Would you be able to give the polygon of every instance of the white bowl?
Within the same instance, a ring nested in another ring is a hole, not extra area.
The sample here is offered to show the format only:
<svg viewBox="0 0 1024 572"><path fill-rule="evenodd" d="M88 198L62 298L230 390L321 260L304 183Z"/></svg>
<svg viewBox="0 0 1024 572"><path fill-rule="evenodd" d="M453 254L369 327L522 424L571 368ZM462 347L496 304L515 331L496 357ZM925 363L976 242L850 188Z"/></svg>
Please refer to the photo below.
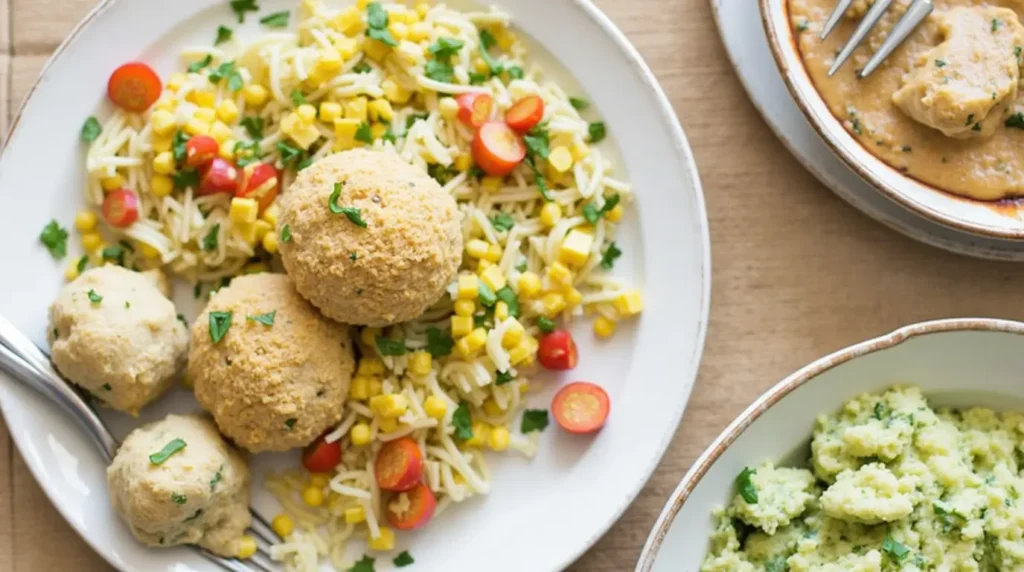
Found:
<svg viewBox="0 0 1024 572"><path fill-rule="evenodd" d="M809 443L816 415L832 412L860 393L880 390L895 384L919 385L930 403L957 407L984 406L1000 409L1024 409L1024 384L1020 383L1024 364L1024 323L991 319L955 319L919 323L833 353L793 373L764 394L731 423L693 465L670 498L648 538L636 567L637 572L697 571L703 563L715 525L711 514L715 507L727 504L734 493L734 478L745 467L769 460L780 463L804 464L810 456Z"/></svg>
<svg viewBox="0 0 1024 572"><path fill-rule="evenodd" d="M759 0L761 14L769 45L786 84L805 116L831 150L856 172L885 196L921 216L946 226L981 236L1009 239L1024 239L1024 205L1018 201L979 201L948 193L910 177L885 163L866 149L849 133L832 113L816 89L803 64L789 16L789 0Z"/></svg>

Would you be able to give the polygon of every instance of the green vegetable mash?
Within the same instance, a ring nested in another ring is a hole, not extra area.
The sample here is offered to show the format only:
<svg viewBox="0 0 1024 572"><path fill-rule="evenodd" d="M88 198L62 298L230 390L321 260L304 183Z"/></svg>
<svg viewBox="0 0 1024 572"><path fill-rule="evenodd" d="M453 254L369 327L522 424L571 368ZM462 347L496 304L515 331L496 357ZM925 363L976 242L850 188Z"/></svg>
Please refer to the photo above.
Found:
<svg viewBox="0 0 1024 572"><path fill-rule="evenodd" d="M997 413L987 408L933 410L915 387L895 387L879 394L864 394L845 404L838 413L817 418L811 446L810 469L776 468L770 463L744 469L736 479L737 493L728 506L716 509L717 526L701 572L858 572L969 571L986 572L1024 570L1024 503L1018 500L1024 489L1024 412Z"/></svg>

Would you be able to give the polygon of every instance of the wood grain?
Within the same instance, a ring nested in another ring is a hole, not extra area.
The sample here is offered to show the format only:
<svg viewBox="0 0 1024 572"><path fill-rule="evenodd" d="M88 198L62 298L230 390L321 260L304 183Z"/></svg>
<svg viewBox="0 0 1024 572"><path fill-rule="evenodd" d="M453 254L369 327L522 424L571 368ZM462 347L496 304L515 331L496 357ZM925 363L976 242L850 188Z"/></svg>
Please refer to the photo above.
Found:
<svg viewBox="0 0 1024 572"><path fill-rule="evenodd" d="M618 522L571 570L605 572L631 570L661 507L694 458L749 402L784 375L821 355L914 321L955 316L991 316L1024 319L1024 306L1018 302L1024 266L974 260L946 253L911 241L862 216L823 187L790 156L749 103L726 58L705 0L596 0L631 39L660 80L684 126L700 167L711 223L714 276L710 328L700 376L685 417L666 456L643 492ZM105 570L104 566L67 526L38 489L0 426L0 569L22 571L59 569L73 562L77 570ZM43 60L94 0L7 0L13 3L13 38L0 34L10 59L0 58L0 124L26 91Z"/></svg>

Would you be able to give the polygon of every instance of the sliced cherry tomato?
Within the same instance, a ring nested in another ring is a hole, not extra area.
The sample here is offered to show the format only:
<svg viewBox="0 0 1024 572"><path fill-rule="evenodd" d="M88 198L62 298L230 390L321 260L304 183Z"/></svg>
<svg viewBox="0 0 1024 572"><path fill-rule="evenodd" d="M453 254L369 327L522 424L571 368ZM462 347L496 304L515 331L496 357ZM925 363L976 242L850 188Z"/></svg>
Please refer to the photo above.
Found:
<svg viewBox="0 0 1024 572"><path fill-rule="evenodd" d="M524 159L526 152L526 147L521 137L506 124L500 121L490 121L485 123L479 128L474 137L471 148L474 161L483 171L492 176L504 176L513 171Z"/></svg>
<svg viewBox="0 0 1024 572"><path fill-rule="evenodd" d="M214 157L201 171L201 177L199 187L197 194L202 196L220 193L228 193L233 194L237 188L239 177L239 173L237 168L229 162L219 157Z"/></svg>
<svg viewBox="0 0 1024 572"><path fill-rule="evenodd" d="M159 77L154 70L144 63L138 62L129 62L119 67L113 72L108 81L108 96L115 105L129 111L140 113L149 108L160 96L162 89L162 84Z"/></svg>
<svg viewBox="0 0 1024 572"><path fill-rule="evenodd" d="M270 206L279 193L280 185L280 176L278 170L271 164L258 162L249 164L244 167L235 193L236 197L257 199L260 212Z"/></svg>
<svg viewBox="0 0 1024 572"><path fill-rule="evenodd" d="M417 443L409 438L401 438L387 443L383 445L377 455L375 462L375 475L378 486L383 490L394 491L406 491L412 488L421 481L423 470L422 453Z"/></svg>
<svg viewBox="0 0 1024 572"><path fill-rule="evenodd" d="M557 392L552 403L552 412L557 423L564 429L572 433L582 434L595 432L603 426L610 412L610 400L604 389L593 383L582 381L577 381L566 385Z"/></svg>
<svg viewBox="0 0 1024 572"><path fill-rule="evenodd" d="M117 189L106 194L102 206L102 212L105 220L112 226L119 228L125 228L130 226L139 218L139 197L133 192L126 189Z"/></svg>
<svg viewBox="0 0 1024 572"><path fill-rule="evenodd" d="M302 455L302 464L308 471L318 473L324 473L329 472L341 462L341 446L340 441L335 441L331 443L327 443L323 435L304 448Z"/></svg>
<svg viewBox="0 0 1024 572"><path fill-rule="evenodd" d="M405 503L396 503L397 495L388 506L387 513L388 520L395 529L402 530L412 530L422 527L430 521L436 509L436 497L426 484L419 482L413 488L400 494L406 495L408 506L402 506L400 513L394 510L393 505L404 505Z"/></svg>
<svg viewBox="0 0 1024 572"><path fill-rule="evenodd" d="M527 132L540 122L544 114L544 104L542 98L536 95L532 95L524 98L513 104L505 113L505 122L513 129L520 132Z"/></svg>
<svg viewBox="0 0 1024 572"><path fill-rule="evenodd" d="M493 106L493 99L489 94L480 92L472 92L459 95L454 99L458 105L457 117L467 126L475 129L479 127L489 120Z"/></svg>
<svg viewBox="0 0 1024 572"><path fill-rule="evenodd" d="M185 161L187 165L194 167L200 167L210 162L218 154L219 148L218 142L212 137L204 135L198 135L189 139L186 144L186 156Z"/></svg>
<svg viewBox="0 0 1024 572"><path fill-rule="evenodd" d="M576 366L578 359L577 349L571 334L565 329L556 329L542 338L539 343L537 356L541 365L548 369L555 370L569 370Z"/></svg>

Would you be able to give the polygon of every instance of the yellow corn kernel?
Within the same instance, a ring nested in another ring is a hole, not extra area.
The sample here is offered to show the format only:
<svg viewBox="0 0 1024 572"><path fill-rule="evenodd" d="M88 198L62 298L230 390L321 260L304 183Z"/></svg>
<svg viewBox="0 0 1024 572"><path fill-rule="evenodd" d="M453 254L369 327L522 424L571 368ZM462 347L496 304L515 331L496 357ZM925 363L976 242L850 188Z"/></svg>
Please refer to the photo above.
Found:
<svg viewBox="0 0 1024 572"><path fill-rule="evenodd" d="M195 117L194 117L185 124L184 129L185 132L192 136L205 135L209 133L210 127L210 123L201 120Z"/></svg>
<svg viewBox="0 0 1024 572"><path fill-rule="evenodd" d="M541 222L547 227L552 227L562 218L562 212L560 207L558 204L549 201L542 207L540 215Z"/></svg>
<svg viewBox="0 0 1024 572"><path fill-rule="evenodd" d="M364 345L371 347L375 347L376 343L376 337L381 334L380 328L366 327L361 330L360 335L360 339Z"/></svg>
<svg viewBox="0 0 1024 572"><path fill-rule="evenodd" d="M313 125L304 125L290 133L290 139L305 151L307 149L321 137L319 130Z"/></svg>
<svg viewBox="0 0 1024 572"><path fill-rule="evenodd" d="M268 90L259 84L249 84L242 89L243 97L247 105L257 108L265 104L269 95Z"/></svg>
<svg viewBox="0 0 1024 572"><path fill-rule="evenodd" d="M333 120L334 126L335 134L338 139L354 140L355 134L361 122L357 119L343 118Z"/></svg>
<svg viewBox="0 0 1024 572"><path fill-rule="evenodd" d="M357 375L367 375L365 376L381 375L384 373L385 369L383 362L379 357L364 357L359 360L357 371Z"/></svg>
<svg viewBox="0 0 1024 572"><path fill-rule="evenodd" d="M549 317L554 317L566 308L566 302L563 296L558 293L549 293L544 295L541 299L544 314Z"/></svg>
<svg viewBox="0 0 1024 572"><path fill-rule="evenodd" d="M365 400L369 398L369 385L370 377L363 375L357 375L351 380L349 391L349 397L356 400Z"/></svg>
<svg viewBox="0 0 1024 572"><path fill-rule="evenodd" d="M342 116L342 106L336 102L325 101L320 103L319 114L321 120L327 123L333 123L334 121Z"/></svg>
<svg viewBox="0 0 1024 572"><path fill-rule="evenodd" d="M467 340L468 335L467 335L457 341L454 346L455 352L456 354L465 359L469 359L473 355L473 351L469 348L469 343ZM456 319L453 316L452 320Z"/></svg>
<svg viewBox="0 0 1024 572"><path fill-rule="evenodd" d="M307 103L299 106L296 111L298 118L304 123L309 124L313 123L317 115L317 109L312 105Z"/></svg>
<svg viewBox="0 0 1024 572"><path fill-rule="evenodd" d="M551 166L559 173L565 173L572 167L573 159L570 150L563 146L559 146L549 152L548 160Z"/></svg>
<svg viewBox="0 0 1024 572"><path fill-rule="evenodd" d="M227 139L221 143L218 150L218 155L222 158L230 161L234 159L235 157L234 149L237 142L233 139Z"/></svg>
<svg viewBox="0 0 1024 572"><path fill-rule="evenodd" d="M250 535L245 535L240 538L237 554L238 559L245 559L250 558L257 552L258 546L254 538Z"/></svg>
<svg viewBox="0 0 1024 572"><path fill-rule="evenodd" d="M84 249L87 253L91 253L97 250L101 246L103 241L101 236L97 232L82 233L81 240ZM470 320L471 324L472 320Z"/></svg>
<svg viewBox="0 0 1024 572"><path fill-rule="evenodd" d="M312 507L318 507L322 505L324 501L324 497L322 488L314 486L308 486L303 489L301 496L305 504Z"/></svg>
<svg viewBox="0 0 1024 572"><path fill-rule="evenodd" d="M477 274L481 275L489 268L494 266L494 263L489 260L482 258L478 260L477 267Z"/></svg>
<svg viewBox="0 0 1024 572"><path fill-rule="evenodd" d="M482 408L485 414L492 417L497 417L502 416L505 412L498 404L493 398L489 398L484 401Z"/></svg>
<svg viewBox="0 0 1024 572"><path fill-rule="evenodd" d="M216 110L208 108L201 108L194 111L193 118L208 124L212 124L217 118Z"/></svg>
<svg viewBox="0 0 1024 572"><path fill-rule="evenodd" d="M534 348L524 340L517 345L509 350L509 357L512 364L517 365L531 358L532 358Z"/></svg>
<svg viewBox="0 0 1024 572"><path fill-rule="evenodd" d="M398 21L394 18L392 18L387 27L396 40L400 42L408 37L408 26L403 22Z"/></svg>
<svg viewBox="0 0 1024 572"><path fill-rule="evenodd" d="M499 245L495 244L490 244L484 258L489 261L496 263L502 258L504 251Z"/></svg>
<svg viewBox="0 0 1024 572"><path fill-rule="evenodd" d="M89 210L83 210L76 214L75 219L75 226L78 231L84 233L93 231L97 226L98 218L94 212Z"/></svg>
<svg viewBox="0 0 1024 572"><path fill-rule="evenodd" d="M316 66L318 70L327 74L332 74L337 72L342 68L343 59L339 51L335 49L331 48L329 49L321 49Z"/></svg>
<svg viewBox="0 0 1024 572"><path fill-rule="evenodd" d="M478 57L474 57L471 63L474 69L478 73L482 73L489 72L490 68L486 61L482 57L476 56Z"/></svg>
<svg viewBox="0 0 1024 572"><path fill-rule="evenodd" d="M399 428L399 423L396 418L390 417L384 417L378 416L377 418L378 424L380 431L386 433L390 433L395 431Z"/></svg>
<svg viewBox="0 0 1024 572"><path fill-rule="evenodd" d="M502 338L502 346L507 349L514 347L520 343L525 333L525 328L515 317L507 319L506 323L506 330Z"/></svg>
<svg viewBox="0 0 1024 572"><path fill-rule="evenodd" d="M620 295L615 299L614 304L617 311L624 316L630 316L638 314L643 310L644 305L642 293L638 290L633 290Z"/></svg>
<svg viewBox="0 0 1024 572"><path fill-rule="evenodd" d="M377 62L382 62L390 52L390 50L387 45L380 41L367 38L363 43L363 52L371 59Z"/></svg>
<svg viewBox="0 0 1024 572"><path fill-rule="evenodd" d="M158 153L171 151L173 146L173 142L171 137L152 136L152 147L154 152Z"/></svg>
<svg viewBox="0 0 1024 572"><path fill-rule="evenodd" d="M509 51L512 46L516 43L517 39L516 35L507 28L503 27L498 27L493 30L493 34L500 50Z"/></svg>
<svg viewBox="0 0 1024 572"><path fill-rule="evenodd" d="M168 176L159 174L153 176L151 180L151 189L154 195L161 198L168 196L173 192L174 184L172 179Z"/></svg>
<svg viewBox="0 0 1024 572"><path fill-rule="evenodd" d="M78 269L78 261L77 259L70 262L66 268L64 274L66 281L70 282L74 280L78 277L80 273Z"/></svg>
<svg viewBox="0 0 1024 572"><path fill-rule="evenodd" d="M368 545L369 549L377 551L389 551L394 549L395 545L395 536L394 532L390 527L379 527L379 536L376 538L370 538L368 541Z"/></svg>
<svg viewBox="0 0 1024 572"><path fill-rule="evenodd" d="M277 535L283 539L291 535L294 530L294 522L288 514L281 513L274 517L271 524L274 531Z"/></svg>
<svg viewBox="0 0 1024 572"><path fill-rule="evenodd" d="M231 199L229 214L230 219L237 224L252 224L257 220L259 205L255 199L241 198L236 197Z"/></svg>
<svg viewBox="0 0 1024 572"><path fill-rule="evenodd" d="M155 110L151 115L151 122L153 132L161 136L165 136L172 135L176 127L176 123L174 115L170 112L165 110Z"/></svg>
<svg viewBox="0 0 1024 572"><path fill-rule="evenodd" d="M456 117L459 106L453 97L445 97L438 101L438 109L440 114L447 119L452 119Z"/></svg>
<svg viewBox="0 0 1024 572"><path fill-rule="evenodd" d="M611 222L619 222L624 214L624 208L622 204L616 204L613 208L609 210L604 213L604 218Z"/></svg>
<svg viewBox="0 0 1024 572"><path fill-rule="evenodd" d="M611 320L603 316L598 316L593 323L593 330L598 337L605 338L611 337L615 331L617 323L613 320Z"/></svg>
<svg viewBox="0 0 1024 572"><path fill-rule="evenodd" d="M455 302L454 307L455 314L458 316L472 316L476 309L476 305L473 300L460 299Z"/></svg>
<svg viewBox="0 0 1024 572"><path fill-rule="evenodd" d="M187 78L186 74L179 72L175 72L170 75L167 81L166 85L167 89L172 91L176 91L180 88Z"/></svg>
<svg viewBox="0 0 1024 572"><path fill-rule="evenodd" d="M493 289L492 290L496 292L506 286L506 279L500 268L497 266L491 266L482 272L479 279Z"/></svg>
<svg viewBox="0 0 1024 572"><path fill-rule="evenodd" d="M218 153L220 150L220 146L233 137L233 133L230 127L221 121L217 120L212 125L210 129L210 135L216 140L219 145L218 148Z"/></svg>
<svg viewBox="0 0 1024 572"><path fill-rule="evenodd" d="M404 414L408 409L408 400L403 394L388 394L376 396L370 399L370 408L382 417L389 418L397 418Z"/></svg>
<svg viewBox="0 0 1024 572"><path fill-rule="evenodd" d="M468 348L472 353L482 348L486 344L487 338L487 331L483 328L475 328L471 333L463 338L468 343Z"/></svg>
<svg viewBox="0 0 1024 572"><path fill-rule="evenodd" d="M369 379L368 386L368 393L371 398L378 395L382 394L382 382L378 377L373 377Z"/></svg>
<svg viewBox="0 0 1024 572"><path fill-rule="evenodd" d="M146 258L153 259L160 257L160 251L145 242L140 243L140 248L143 254Z"/></svg>
<svg viewBox="0 0 1024 572"><path fill-rule="evenodd" d="M565 298L567 305L572 306L578 305L582 300L583 297L581 292L577 289L573 287L569 287L563 291L563 297Z"/></svg>
<svg viewBox="0 0 1024 572"><path fill-rule="evenodd" d="M177 106L178 102L172 91L168 90L161 94L154 106L154 110L160 110L169 112L174 111Z"/></svg>
<svg viewBox="0 0 1024 572"><path fill-rule="evenodd" d="M350 100L345 106L345 117L348 119L354 119L360 122L364 122L367 121L367 98L360 96Z"/></svg>
<svg viewBox="0 0 1024 572"><path fill-rule="evenodd" d="M473 166L473 162L470 154L466 153L462 153L455 157L454 162L454 168L460 172L466 172Z"/></svg>
<svg viewBox="0 0 1024 572"><path fill-rule="evenodd" d="M431 354L425 351L417 351L413 353L408 366L409 371L416 375L424 376L430 373L432 366L432 358Z"/></svg>
<svg viewBox="0 0 1024 572"><path fill-rule="evenodd" d="M491 429L488 440L488 444L491 449L499 452L507 450L509 443L510 436L509 431L505 426L497 426Z"/></svg>
<svg viewBox="0 0 1024 572"><path fill-rule="evenodd" d="M363 25L360 12L355 6L351 6L339 12L329 23L332 28L347 35L354 35L361 31Z"/></svg>
<svg viewBox="0 0 1024 572"><path fill-rule="evenodd" d="M464 476L460 473L456 473L453 478L454 484L462 486L466 484L466 480Z"/></svg>
<svg viewBox="0 0 1024 572"><path fill-rule="evenodd" d="M415 11L421 19L425 18L427 14L430 10L430 5L426 2L421 2L416 4Z"/></svg>
<svg viewBox="0 0 1024 572"><path fill-rule="evenodd" d="M430 25L424 22L419 21L411 23L409 28L408 37L409 41L418 42L429 39L431 31ZM410 13L415 14L415 11Z"/></svg>
<svg viewBox="0 0 1024 572"><path fill-rule="evenodd" d="M435 395L430 395L424 402L424 409L426 414L430 417L438 420L443 419L447 412L447 404L446 400Z"/></svg>
<svg viewBox="0 0 1024 572"><path fill-rule="evenodd" d="M253 248L257 242L256 229L255 224L251 223L239 223L234 225L234 234Z"/></svg>
<svg viewBox="0 0 1024 572"><path fill-rule="evenodd" d="M480 188L486 191L491 192L498 190L502 184L502 178L494 176L486 176L481 179L480 186L482 187Z"/></svg>
<svg viewBox="0 0 1024 572"><path fill-rule="evenodd" d="M370 119L374 121L391 122L394 117L394 112L390 102L386 99L376 99L368 103L368 111Z"/></svg>
<svg viewBox="0 0 1024 572"><path fill-rule="evenodd" d="M557 287L571 286L573 279L572 273L567 266L560 262L554 262L547 268L547 278Z"/></svg>
<svg viewBox="0 0 1024 572"><path fill-rule="evenodd" d="M372 123L370 131L372 139L378 139L383 137L387 133L389 129L389 125L386 123Z"/></svg>
<svg viewBox="0 0 1024 572"><path fill-rule="evenodd" d="M473 433L472 437L464 442L466 446L474 447L484 445L488 439L490 431L490 427L485 423L478 421L472 423L471 429Z"/></svg>
<svg viewBox="0 0 1024 572"><path fill-rule="evenodd" d="M252 263L248 263L242 267L242 274L257 274L269 271L267 265L261 262L254 262ZM254 236L252 243L261 238L261 236ZM246 225L250 227L255 225Z"/></svg>
<svg viewBox="0 0 1024 572"><path fill-rule="evenodd" d="M323 488L327 487L331 478L329 474L325 473L315 472L317 473L310 473L310 485L318 487Z"/></svg>
<svg viewBox="0 0 1024 572"><path fill-rule="evenodd" d="M413 93L392 79L388 78L381 83L381 87L386 98L393 103L398 104L404 104L408 102L412 94Z"/></svg>
<svg viewBox="0 0 1024 572"><path fill-rule="evenodd" d="M526 271L521 274L518 281L518 295L527 298L533 297L541 291L541 283L540 279L536 273L530 271Z"/></svg>
<svg viewBox="0 0 1024 572"><path fill-rule="evenodd" d="M460 316L456 315L451 317L451 324L452 336L458 338L468 335L473 330L474 324L472 316Z"/></svg>
<svg viewBox="0 0 1024 572"><path fill-rule="evenodd" d="M278 236L276 232L271 232L266 234L263 238L261 242L263 247L268 253L273 254L278 253L279 244L279 240Z"/></svg>
<svg viewBox="0 0 1024 572"><path fill-rule="evenodd" d="M350 429L350 435L351 443L356 446L364 446L370 443L371 437L370 427L365 423L357 423Z"/></svg>
<svg viewBox="0 0 1024 572"><path fill-rule="evenodd" d="M477 276L472 274L460 274L458 278L457 289L457 298L465 300L476 300L479 294L479 282Z"/></svg>
<svg viewBox="0 0 1024 572"><path fill-rule="evenodd" d="M356 524L366 521L366 516L363 507L359 506L353 507L344 510L344 519L346 523L352 524Z"/></svg>
<svg viewBox="0 0 1024 572"><path fill-rule="evenodd" d="M494 317L496 322L502 322L509 317L509 309L508 304L504 301L498 301L495 305L494 313Z"/></svg>
<svg viewBox="0 0 1024 572"><path fill-rule="evenodd" d="M474 239L467 242L466 249L467 254L475 258L484 258L487 254L488 248L488 244L486 241L479 239Z"/></svg>
<svg viewBox="0 0 1024 572"><path fill-rule="evenodd" d="M590 254L590 250L593 243L593 236L577 229L573 229L567 234L560 247L558 255L559 260L568 264L578 266L582 266L586 261Z"/></svg>
<svg viewBox="0 0 1024 572"><path fill-rule="evenodd" d="M238 119L239 113L239 109L233 100L227 99L219 104L216 109L217 117L225 123L233 123Z"/></svg>
<svg viewBox="0 0 1024 572"><path fill-rule="evenodd" d="M343 60L349 60L358 52L359 46L357 40L354 38L344 37L336 40L335 39L334 46Z"/></svg>
<svg viewBox="0 0 1024 572"><path fill-rule="evenodd" d="M105 177L101 179L101 187L106 191L113 191L122 188L124 184L124 179L120 174L116 174L109 177Z"/></svg>
<svg viewBox="0 0 1024 572"><path fill-rule="evenodd" d="M171 152L164 152L156 155L153 160L153 168L156 173L164 175L169 175L175 173L175 163L173 155Z"/></svg>

